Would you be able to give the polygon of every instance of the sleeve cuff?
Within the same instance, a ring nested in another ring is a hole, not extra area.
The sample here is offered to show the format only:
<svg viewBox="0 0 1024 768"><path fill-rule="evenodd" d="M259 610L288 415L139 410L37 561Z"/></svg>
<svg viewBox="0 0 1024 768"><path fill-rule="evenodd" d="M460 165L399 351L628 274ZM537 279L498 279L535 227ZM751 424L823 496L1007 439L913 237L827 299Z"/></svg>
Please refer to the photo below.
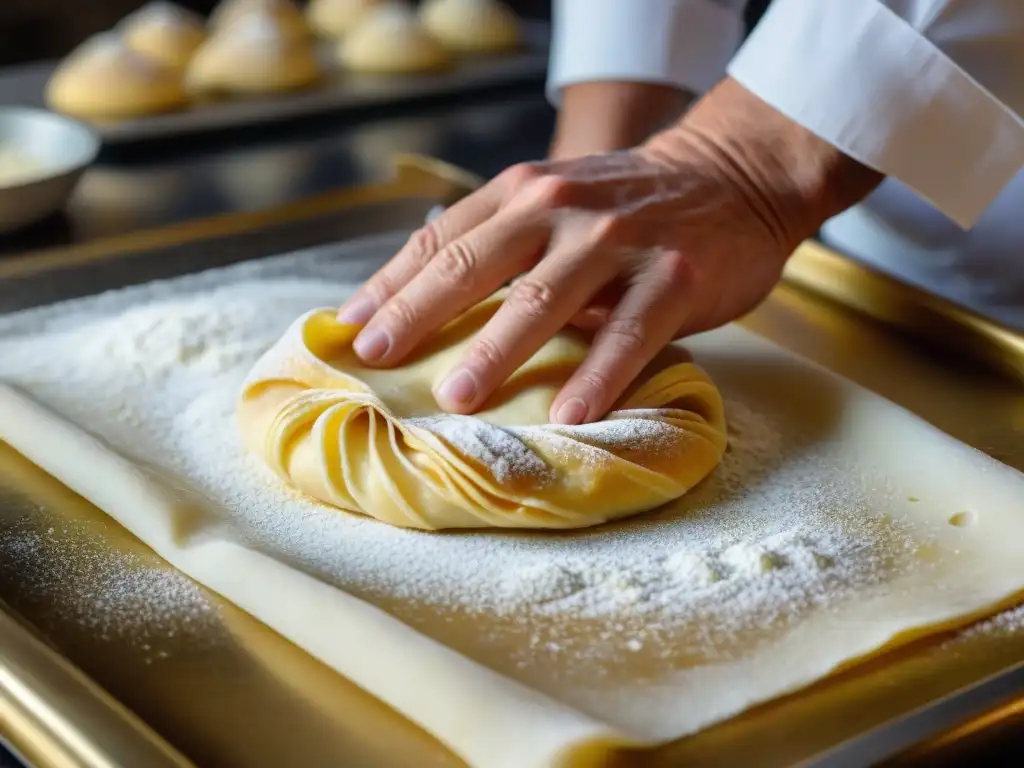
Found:
<svg viewBox="0 0 1024 768"><path fill-rule="evenodd" d="M673 85L697 94L704 93L724 76L726 66L742 39L743 27L741 16L734 8L709 0L556 0L553 9L553 38L547 90L549 100L558 105L561 89L572 84L597 81L632 81Z"/></svg>
<svg viewBox="0 0 1024 768"><path fill-rule="evenodd" d="M964 228L970 227L1024 164L1024 122L902 18L876 0L845 0L841 3L816 0L776 0L729 66L729 74L760 98L851 157L887 175L894 176Z"/></svg>

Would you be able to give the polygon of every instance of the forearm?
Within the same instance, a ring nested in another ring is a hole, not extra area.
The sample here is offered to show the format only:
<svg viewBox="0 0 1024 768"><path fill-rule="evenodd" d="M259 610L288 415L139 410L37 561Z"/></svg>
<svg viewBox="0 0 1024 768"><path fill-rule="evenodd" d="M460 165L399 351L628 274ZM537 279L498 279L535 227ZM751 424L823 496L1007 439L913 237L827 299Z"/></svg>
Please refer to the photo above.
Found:
<svg viewBox="0 0 1024 768"><path fill-rule="evenodd" d="M639 145L657 131L663 129L679 117L692 96L676 87L655 83L606 81L573 84L562 90L559 113L550 153L551 159L560 160L591 154L619 150Z"/></svg>
<svg viewBox="0 0 1024 768"><path fill-rule="evenodd" d="M553 0L554 31L547 92L552 102L561 108L552 156L562 158L635 146L677 117L693 95L704 93L720 80L742 36L741 0Z"/></svg>

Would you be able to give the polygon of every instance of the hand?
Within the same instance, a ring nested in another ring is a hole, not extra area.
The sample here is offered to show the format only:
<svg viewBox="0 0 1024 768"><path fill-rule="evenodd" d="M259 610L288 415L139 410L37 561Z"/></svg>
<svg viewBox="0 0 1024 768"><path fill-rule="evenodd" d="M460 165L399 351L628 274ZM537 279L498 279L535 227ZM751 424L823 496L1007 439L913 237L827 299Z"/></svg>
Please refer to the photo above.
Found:
<svg viewBox="0 0 1024 768"><path fill-rule="evenodd" d="M779 114L731 81L725 81L677 126L638 149L559 162L516 165L415 233L402 250L339 310L340 320L365 325L353 346L367 364L396 365L430 334L519 274L504 303L435 393L441 408L460 413L472 413L511 374L567 323L588 321L598 327L590 352L553 402L550 420L571 425L600 418L656 353L674 338L720 326L751 310L773 287L789 254L827 218L865 195L881 179Z"/></svg>

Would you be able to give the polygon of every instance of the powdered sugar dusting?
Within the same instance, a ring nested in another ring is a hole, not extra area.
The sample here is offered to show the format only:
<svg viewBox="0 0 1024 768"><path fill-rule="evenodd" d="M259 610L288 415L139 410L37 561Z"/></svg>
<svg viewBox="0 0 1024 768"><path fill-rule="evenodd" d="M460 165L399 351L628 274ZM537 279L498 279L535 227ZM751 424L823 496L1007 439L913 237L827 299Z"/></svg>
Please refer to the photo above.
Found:
<svg viewBox="0 0 1024 768"><path fill-rule="evenodd" d="M474 462L484 469L497 481L503 483L522 483L527 480L535 487L554 480L555 474L551 467L536 455L530 447L517 437L514 430L508 430L472 417L453 415L437 415L406 420L409 425L423 429L441 438L462 456Z"/></svg>

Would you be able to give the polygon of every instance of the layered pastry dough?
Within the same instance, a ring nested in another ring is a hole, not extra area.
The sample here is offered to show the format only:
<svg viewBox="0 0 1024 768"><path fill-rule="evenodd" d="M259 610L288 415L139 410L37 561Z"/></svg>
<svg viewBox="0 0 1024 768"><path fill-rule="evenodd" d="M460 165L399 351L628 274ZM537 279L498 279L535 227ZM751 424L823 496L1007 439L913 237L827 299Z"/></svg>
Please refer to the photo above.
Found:
<svg viewBox="0 0 1024 768"><path fill-rule="evenodd" d="M292 90L305 87L317 81L323 73L311 45L306 39L292 36L282 27L276 17L268 13L254 12L240 17L213 35L198 51L190 64L186 78L187 88L194 93L229 93L242 94L269 93Z"/></svg>
<svg viewBox="0 0 1024 768"><path fill-rule="evenodd" d="M393 74L423 72L444 68L451 63L450 54L442 44L423 27L413 10L403 2L390 0L370 10L360 18L359 22L338 46L337 57L345 67L355 72L370 74Z"/></svg>
<svg viewBox="0 0 1024 768"><path fill-rule="evenodd" d="M156 1L148 4L125 19L119 26L128 47L172 67L184 69L195 52L206 38L205 24L200 16L171 2Z"/></svg>
<svg viewBox="0 0 1024 768"><path fill-rule="evenodd" d="M420 12L421 19L425 27L449 49L463 53L504 51L518 47L521 42L521 33L517 17L510 8L499 0L425 0Z"/></svg>
<svg viewBox="0 0 1024 768"><path fill-rule="evenodd" d="M332 310L318 310L301 317L255 366L245 383L238 408L244 443L290 485L318 500L398 526L425 529L482 527L563 529L585 527L645 511L683 495L715 468L727 444L723 403L715 384L678 348L670 348L646 370L612 413L603 422L575 427L546 424L549 407L560 388L588 351L586 338L567 331L553 338L502 386L475 417L440 415L432 394L433 387L459 359L474 335L499 307L503 297L499 293L446 325L416 357L395 370L372 369L362 365L350 346L359 328L338 323Z"/></svg>
<svg viewBox="0 0 1024 768"><path fill-rule="evenodd" d="M114 119L134 117L174 110L183 107L187 102L180 72L127 47L119 35L108 32L89 39L75 50L56 69L47 84L45 97L48 105L55 110L86 119Z"/></svg>

